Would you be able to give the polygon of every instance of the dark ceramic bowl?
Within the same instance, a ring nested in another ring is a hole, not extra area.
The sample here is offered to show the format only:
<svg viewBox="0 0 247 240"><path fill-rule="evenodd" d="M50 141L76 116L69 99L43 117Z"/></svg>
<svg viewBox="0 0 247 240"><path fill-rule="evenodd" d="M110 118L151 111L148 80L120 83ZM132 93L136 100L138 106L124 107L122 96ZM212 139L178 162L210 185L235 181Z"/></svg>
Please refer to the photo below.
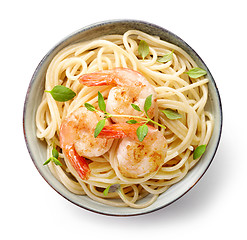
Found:
<svg viewBox="0 0 247 240"><path fill-rule="evenodd" d="M222 110L220 96L215 82L208 68L199 56L189 45L176 35L161 27L146 22L134 20L113 20L94 24L83 28L70 35L57 44L46 54L37 67L34 73L28 88L24 107L23 120L24 133L27 147L31 157L38 171L51 187L68 200L77 205L88 210L102 214L118 216L130 216L143 214L155 211L172 203L187 192L194 186L207 170L213 159L217 149L221 135L222 127ZM147 208L141 209L135 209L127 207L122 208L112 207L98 203L85 196L79 196L72 193L65 188L51 173L48 168L43 166L43 163L46 158L46 148L45 144L36 138L35 114L42 97L44 89L45 74L49 64L53 58L60 50L69 45L79 41L88 40L108 34L121 34L130 29L137 29L152 35L160 36L161 39L172 43L184 49L194 60L201 68L207 70L207 76L209 79L209 99L206 107L211 111L215 118L215 125L213 133L206 152L196 166L186 175L184 179L174 185L158 197L157 201Z"/></svg>

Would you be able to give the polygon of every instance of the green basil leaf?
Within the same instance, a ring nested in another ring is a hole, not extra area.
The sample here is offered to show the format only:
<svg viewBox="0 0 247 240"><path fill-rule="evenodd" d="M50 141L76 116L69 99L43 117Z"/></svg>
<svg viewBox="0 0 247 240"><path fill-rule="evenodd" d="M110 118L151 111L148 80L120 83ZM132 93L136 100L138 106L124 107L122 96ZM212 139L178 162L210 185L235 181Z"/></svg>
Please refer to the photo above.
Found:
<svg viewBox="0 0 247 240"><path fill-rule="evenodd" d="M148 126L145 124L141 126L137 128L137 129L136 133L138 138L140 142L142 142L146 136L148 132Z"/></svg>
<svg viewBox="0 0 247 240"><path fill-rule="evenodd" d="M121 186L120 184L115 184L108 186L103 192L103 193L106 197L109 192L111 192L109 193L119 191Z"/></svg>
<svg viewBox="0 0 247 240"><path fill-rule="evenodd" d="M207 72L205 70L198 67L190 69L188 72L185 72L190 76L188 77L194 78L198 78L207 74Z"/></svg>
<svg viewBox="0 0 247 240"><path fill-rule="evenodd" d="M126 121L126 123L133 124L135 124L139 122L133 119L131 120Z"/></svg>
<svg viewBox="0 0 247 240"><path fill-rule="evenodd" d="M43 165L47 165L51 160L51 158L48 159L48 160L43 163Z"/></svg>
<svg viewBox="0 0 247 240"><path fill-rule="evenodd" d="M178 113L178 112L168 108L167 109L160 111L163 112L166 116L167 118L172 120L179 119L183 116L182 115Z"/></svg>
<svg viewBox="0 0 247 240"><path fill-rule="evenodd" d="M131 104L132 107L136 110L140 112L142 112L138 105L134 104Z"/></svg>
<svg viewBox="0 0 247 240"><path fill-rule="evenodd" d="M92 111L92 112L96 110L94 106L88 103L85 103L84 106L88 109L86 110Z"/></svg>
<svg viewBox="0 0 247 240"><path fill-rule="evenodd" d="M149 53L149 45L143 40L141 40L138 47L138 52L139 54L142 58L143 60Z"/></svg>
<svg viewBox="0 0 247 240"><path fill-rule="evenodd" d="M99 121L96 126L94 133L94 137L96 138L100 133L105 125L106 119L103 119Z"/></svg>
<svg viewBox="0 0 247 240"><path fill-rule="evenodd" d="M57 148L53 148L52 151L52 156L57 159L58 159L59 154L57 150L55 149Z"/></svg>
<svg viewBox="0 0 247 240"><path fill-rule="evenodd" d="M55 86L51 91L44 91L50 93L55 100L60 102L64 102L68 101L72 99L76 96L76 93L69 88L66 87L61 85L59 85Z"/></svg>
<svg viewBox="0 0 247 240"><path fill-rule="evenodd" d="M164 55L164 56L158 59L157 61L161 63L165 63L172 60L173 58L173 54L174 50L171 51L173 52Z"/></svg>
<svg viewBox="0 0 247 240"><path fill-rule="evenodd" d="M147 113L150 108L152 104L152 94L148 96L145 101L144 106L144 110L147 116L149 115Z"/></svg>
<svg viewBox="0 0 247 240"><path fill-rule="evenodd" d="M62 164L57 158L53 157L52 156L52 161L57 165L62 166Z"/></svg>
<svg viewBox="0 0 247 240"><path fill-rule="evenodd" d="M103 97L101 93L98 91L98 105L101 111L105 112L106 110L106 105Z"/></svg>
<svg viewBox="0 0 247 240"><path fill-rule="evenodd" d="M206 145L201 145L197 147L193 153L193 158L194 160L197 159L202 156L202 155L205 151L206 149Z"/></svg>

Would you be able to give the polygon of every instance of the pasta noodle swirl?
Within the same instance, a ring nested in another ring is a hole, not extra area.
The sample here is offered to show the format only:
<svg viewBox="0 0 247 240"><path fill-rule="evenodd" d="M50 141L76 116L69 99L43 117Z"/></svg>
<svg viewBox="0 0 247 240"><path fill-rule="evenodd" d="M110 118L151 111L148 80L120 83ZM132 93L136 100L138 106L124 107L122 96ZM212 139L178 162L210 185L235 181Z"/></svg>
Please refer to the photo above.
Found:
<svg viewBox="0 0 247 240"><path fill-rule="evenodd" d="M191 57L183 50L177 46L137 30L130 30L121 35L108 35L89 41L76 43L63 49L54 57L49 66L46 74L45 89L50 92L55 85L63 85L73 90L76 94L75 98L67 102L56 102L49 93L44 93L43 97L36 114L37 137L47 142L47 158L51 157L53 145L59 146L59 158L64 165L58 166L51 161L48 165L51 172L67 189L75 194L86 195L92 199L101 203L119 207L129 206L135 208L143 208L150 205L164 192L171 186L185 177L188 172L200 159L193 159L193 152L196 147L203 144L207 145L210 139L214 124L213 115L205 110L208 96L207 78L201 77L196 79L190 78L186 72L197 66ZM158 111L155 112L154 121L166 126L166 129L159 129L166 139L168 146L167 155L161 168L142 177L134 178L124 176L119 169L119 162L117 156L117 150L121 140L115 139L109 151L98 157L91 157L87 158L90 174L89 179L81 179L62 151L59 139L59 132L62 121L87 102L96 107L98 99L97 95L99 90L106 100L112 86L103 86L87 87L79 82L78 78L84 74L119 67L128 68L140 72L154 88L157 95ZM149 54L143 60L138 53L138 46L142 39L149 45ZM167 108L177 110L182 117L174 120L168 119L162 111ZM110 184L121 184L121 191L110 192L105 196L103 192ZM172 53L172 59L163 63L158 61L162 56Z"/></svg>

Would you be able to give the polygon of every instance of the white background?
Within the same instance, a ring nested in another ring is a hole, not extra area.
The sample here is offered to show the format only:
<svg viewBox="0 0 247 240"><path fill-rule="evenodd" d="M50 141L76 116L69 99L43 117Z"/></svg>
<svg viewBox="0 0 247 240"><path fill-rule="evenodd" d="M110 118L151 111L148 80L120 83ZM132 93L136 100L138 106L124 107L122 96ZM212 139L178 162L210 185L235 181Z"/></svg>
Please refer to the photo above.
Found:
<svg viewBox="0 0 247 240"><path fill-rule="evenodd" d="M1 221L0 230L2 239L84 239L177 239L220 239L226 238L242 239L246 238L247 190L247 175L246 139L247 129L246 109L247 81L246 77L247 63L247 26L246 1L237 0L233 1L195 1L191 0L181 1L152 1L116 0L106 1L100 0L82 1L31 1L23 0L21 1L1 1L0 28L0 77L1 81L0 104L1 109L0 126L1 131L0 198L0 215ZM151 214L135 217L122 218L105 216L89 212L72 204L59 195L45 182L36 169L29 155L24 141L22 123L23 106L27 88L33 73L40 60L56 43L69 34L89 24L104 20L126 18L144 20L164 27L181 37L202 57L215 79L221 95L224 115L223 132L219 148L214 160L207 172L197 185L183 197L168 207Z"/></svg>

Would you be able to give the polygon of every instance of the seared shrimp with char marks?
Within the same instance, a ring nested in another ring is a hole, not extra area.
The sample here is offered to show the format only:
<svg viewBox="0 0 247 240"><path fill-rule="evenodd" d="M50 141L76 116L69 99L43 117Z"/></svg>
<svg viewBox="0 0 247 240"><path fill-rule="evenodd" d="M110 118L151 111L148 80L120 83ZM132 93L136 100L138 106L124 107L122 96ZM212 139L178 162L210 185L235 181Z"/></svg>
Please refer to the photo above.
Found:
<svg viewBox="0 0 247 240"><path fill-rule="evenodd" d="M113 87L110 91L108 97L106 107L106 111L112 114L123 115L144 116L144 113L134 110L131 105L132 104L138 105L143 112L146 98L150 95L152 95L152 104L148 112L149 117L152 119L155 113L157 105L156 103L157 99L157 95L155 91L153 86L149 83L143 75L136 71L126 68L116 68L111 70L104 70L97 72L93 73L85 74L79 77L79 81L83 84L87 86L91 86L112 85ZM117 118L112 117L112 120L117 123L126 122L126 118Z"/></svg>
<svg viewBox="0 0 247 240"><path fill-rule="evenodd" d="M60 141L63 152L80 177L83 179L87 179L89 175L90 171L87 163L84 157L88 158L93 157L99 156L107 152L110 148L112 144L113 140L112 139L94 138L94 132L95 128L99 120L103 119L103 114L99 112L92 112L88 110L84 107L80 107L69 115L62 123L60 129ZM109 122L106 118L106 126Z"/></svg>
<svg viewBox="0 0 247 240"><path fill-rule="evenodd" d="M164 164L167 151L167 143L165 138L161 132L157 129L148 124L148 133L142 142L139 141L136 134L136 131L140 124L134 124L120 123L118 124L114 124L109 126L105 126L99 135L99 137L106 138L124 138L121 142L117 151L117 157L119 165L119 170L125 177L134 178L144 177L146 175L150 173L158 171L160 167Z"/></svg>

